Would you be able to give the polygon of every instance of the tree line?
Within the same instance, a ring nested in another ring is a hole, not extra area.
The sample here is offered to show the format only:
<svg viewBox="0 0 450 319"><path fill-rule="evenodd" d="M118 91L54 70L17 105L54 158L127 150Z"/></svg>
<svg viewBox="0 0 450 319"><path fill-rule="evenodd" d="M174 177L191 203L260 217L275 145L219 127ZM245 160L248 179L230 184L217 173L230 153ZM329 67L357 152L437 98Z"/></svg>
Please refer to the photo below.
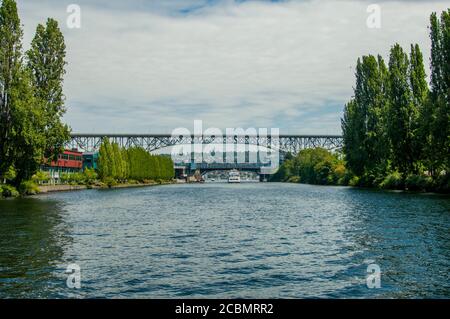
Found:
<svg viewBox="0 0 450 319"><path fill-rule="evenodd" d="M409 178L421 178L427 183L437 183L448 188L450 156L450 9L441 13L440 20L435 12L430 16L431 60L431 86L428 86L421 48L416 44L411 45L409 54L397 43L390 50L389 61L387 65L381 56L368 55L358 59L356 69L356 83L354 89L354 97L346 104L342 121L344 144L343 150L347 167L359 180L361 186L377 186L387 178L398 177L398 184L404 186Z"/></svg>
<svg viewBox="0 0 450 319"><path fill-rule="evenodd" d="M366 55L357 60L355 76L354 97L345 105L342 126L344 145L341 153L333 153L320 148L302 151L294 156L288 155L276 174L272 177L272 181L285 181L317 184L342 185L417 190L428 190L446 192L450 190L450 9L441 13L440 17L434 12L430 18L431 58L430 86L428 85L422 53L418 44L412 44L408 53L397 43L391 49L387 65L382 56Z"/></svg>
<svg viewBox="0 0 450 319"><path fill-rule="evenodd" d="M173 161L170 156L160 155L153 155L149 153L141 147L124 148L120 148L117 143L111 143L108 138L104 138L99 150L98 169L100 178L105 181L109 181L113 180L118 181L132 180L141 181L151 180L155 181L160 180L169 180L173 179L175 174Z"/></svg>
<svg viewBox="0 0 450 319"><path fill-rule="evenodd" d="M29 179L37 172L44 158L49 160L56 159L70 135L69 127L61 122L61 118L65 111L63 89L63 79L65 72L66 60L66 48L63 36L56 20L48 19L45 25L39 24L29 50L24 53L22 49L23 32L15 0L3 0L0 7L0 172L1 182L7 181L16 186Z"/></svg>

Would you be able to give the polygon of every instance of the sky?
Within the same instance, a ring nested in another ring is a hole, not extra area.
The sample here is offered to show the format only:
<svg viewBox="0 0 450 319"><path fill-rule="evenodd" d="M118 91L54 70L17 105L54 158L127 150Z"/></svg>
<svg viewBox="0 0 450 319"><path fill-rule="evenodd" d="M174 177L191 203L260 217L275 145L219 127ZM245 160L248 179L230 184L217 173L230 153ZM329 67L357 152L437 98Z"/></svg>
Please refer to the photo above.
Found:
<svg viewBox="0 0 450 319"><path fill-rule="evenodd" d="M203 120L203 127L232 128L279 128L282 134L341 134L340 121L344 105L352 97L356 59L365 54L381 54L387 61L390 47L398 41L408 52L411 43L418 43L423 51L428 75L429 53L428 23L430 14L450 7L445 1L416 0L392 1L332 0L267 1L205 0L129 0L17 0L24 31L24 49L28 49L38 23L44 23L48 17L57 18L66 41L68 66L64 86L67 111L63 119L77 133L170 133L174 128L185 127L192 130L194 120ZM74 3L80 6L81 12L81 28L68 28L67 6ZM381 8L381 28L369 28L366 22L371 13L366 10L374 2Z"/></svg>

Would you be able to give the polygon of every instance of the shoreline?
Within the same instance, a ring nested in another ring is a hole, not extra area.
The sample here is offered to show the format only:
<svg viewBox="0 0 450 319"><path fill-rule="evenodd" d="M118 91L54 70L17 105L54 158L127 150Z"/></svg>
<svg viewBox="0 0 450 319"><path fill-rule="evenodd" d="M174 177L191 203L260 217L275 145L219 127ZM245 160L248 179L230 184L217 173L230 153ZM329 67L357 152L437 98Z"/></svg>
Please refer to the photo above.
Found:
<svg viewBox="0 0 450 319"><path fill-rule="evenodd" d="M335 187L344 187L356 189L367 190L377 191L390 192L394 192L412 194L430 194L443 195L450 196L450 193L434 191L420 190L397 189L391 188L369 187L357 186L346 185L326 184L328 185L320 184L301 183L297 182L287 182L289 181L281 182L277 181L275 182L267 182L270 183L295 184L306 185L316 186Z"/></svg>
<svg viewBox="0 0 450 319"><path fill-rule="evenodd" d="M153 182L151 183L127 184L118 184L110 187L106 186L92 185L57 185L39 186L39 193L31 196L33 196L51 193L64 192L68 192L85 190L96 189L116 189L129 188L146 187L162 185L167 185L176 184L176 182L165 182L161 183ZM26 197L28 196L23 196Z"/></svg>
<svg viewBox="0 0 450 319"><path fill-rule="evenodd" d="M51 193L70 192L95 189L96 190L118 189L131 188L145 187L169 185L184 184L189 184L174 180L172 181L164 182L158 183L158 182L130 184L129 183L119 184L113 186L89 185L52 185L38 186L39 192L35 194L21 195L19 197L23 198L42 195ZM270 183L293 184L328 187L343 187L356 189L389 192L394 192L410 194L424 195L424 194L449 196L450 194L441 192L429 191L418 191L394 189L387 189L356 186L344 185L324 185L303 183L285 182L268 182ZM16 197L0 197L0 200L7 199L16 198Z"/></svg>

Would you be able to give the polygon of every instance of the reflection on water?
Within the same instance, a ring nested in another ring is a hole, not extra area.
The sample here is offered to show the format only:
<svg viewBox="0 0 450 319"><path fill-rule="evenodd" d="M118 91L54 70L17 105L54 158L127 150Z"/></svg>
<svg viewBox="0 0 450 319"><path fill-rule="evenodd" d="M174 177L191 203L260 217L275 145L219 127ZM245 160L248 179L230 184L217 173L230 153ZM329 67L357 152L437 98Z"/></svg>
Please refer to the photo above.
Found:
<svg viewBox="0 0 450 319"><path fill-rule="evenodd" d="M26 199L6 200L0 201L0 297L9 297L13 298L30 297L45 298L62 287L61 281L58 277L57 261L61 259L65 249L72 239L67 235L71 233L61 215L61 207L55 202L50 200Z"/></svg>
<svg viewBox="0 0 450 319"><path fill-rule="evenodd" d="M413 194L291 184L247 184L233 185L214 183L201 185L183 185L104 191L98 190L53 194L27 199L0 201L0 297L88 297L177 297L290 298L313 297L399 297L403 298L450 297L450 199L437 195ZM81 266L82 288L77 291L66 287L65 267L73 262ZM367 265L377 263L382 271L382 288L369 290L366 285Z"/></svg>

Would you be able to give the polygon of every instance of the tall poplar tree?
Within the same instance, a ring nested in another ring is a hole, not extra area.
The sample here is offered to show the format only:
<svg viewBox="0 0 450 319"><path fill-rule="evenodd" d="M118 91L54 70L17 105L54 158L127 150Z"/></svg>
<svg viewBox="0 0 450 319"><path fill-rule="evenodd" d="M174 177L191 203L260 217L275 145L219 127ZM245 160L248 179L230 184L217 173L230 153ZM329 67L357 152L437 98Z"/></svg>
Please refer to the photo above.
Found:
<svg viewBox="0 0 450 319"><path fill-rule="evenodd" d="M433 111L433 120L431 132L431 142L433 150L432 157L433 169L436 170L435 174L439 174L442 169L446 170L448 174L450 167L450 8L446 11L442 12L440 21L435 13L432 14L430 20L431 56L431 100Z"/></svg>
<svg viewBox="0 0 450 319"><path fill-rule="evenodd" d="M70 132L68 126L61 122L61 118L66 110L64 105L65 99L63 92L63 85L66 63L65 59L66 55L66 48L63 35L59 28L57 20L52 19L48 19L45 26L40 23L37 27L35 36L31 43L31 48L27 51L28 67L32 74L32 78L35 89L35 96L42 102L45 121L45 125L44 129L46 140L45 157L54 159L63 149L64 145L70 138Z"/></svg>
<svg viewBox="0 0 450 319"><path fill-rule="evenodd" d="M360 119L360 115L358 111L356 101L353 99L345 105L343 120L341 120L341 124L343 135L343 151L345 155L347 166L355 175L360 176L364 173L363 158L362 148L364 136L362 133L362 127Z"/></svg>
<svg viewBox="0 0 450 319"><path fill-rule="evenodd" d="M0 175L3 175L13 163L15 156L14 152L15 132L13 126L14 101L12 96L13 86L20 76L22 59L22 45L21 40L23 35L15 1L11 0L3 0L0 9Z"/></svg>
<svg viewBox="0 0 450 319"><path fill-rule="evenodd" d="M387 147L387 135L385 131L387 100L387 93L388 71L382 56L375 57L370 55L365 58L366 85L364 97L364 101L367 105L366 134L364 149L367 155L367 162L365 165L366 173L371 180L384 174L387 169L387 157L390 152L389 147Z"/></svg>
<svg viewBox="0 0 450 319"><path fill-rule="evenodd" d="M409 77L412 96L412 102L417 111L417 118L412 128L413 132L413 159L416 164L417 169L423 170L423 165L427 166L428 160L427 154L432 151L429 147L430 137L430 124L432 121L432 110L430 110L429 95L429 90L427 82L422 53L418 44L412 45L411 48L410 58Z"/></svg>
<svg viewBox="0 0 450 319"><path fill-rule="evenodd" d="M41 103L34 96L34 89L29 72L23 65L22 50L22 31L15 0L3 0L0 10L0 175L13 166L16 171L15 184L19 185L23 180L28 179L36 172L42 159L44 146L46 141L43 132L44 121Z"/></svg>
<svg viewBox="0 0 450 319"><path fill-rule="evenodd" d="M113 147L109 139L107 137L105 140L105 150L108 161L109 177L116 178L117 174L117 168L116 161L114 157L114 154Z"/></svg>
<svg viewBox="0 0 450 319"><path fill-rule="evenodd" d="M115 171L115 175L113 177L120 180L124 179L124 165L121 152L120 151L119 145L117 143L113 143L112 146L112 159L114 162Z"/></svg>
<svg viewBox="0 0 450 319"><path fill-rule="evenodd" d="M106 145L108 139L105 136L102 141L99 151L98 166L100 178L104 179L111 176L110 163L109 165L110 159L108 155Z"/></svg>
<svg viewBox="0 0 450 319"><path fill-rule="evenodd" d="M354 90L354 99L347 104L344 111L344 117L342 121L342 127L344 138L344 150L348 166L357 176L367 175L368 179L372 179L383 173L386 169L386 155L389 151L386 147L386 136L384 127L386 104L386 85L388 72L385 64L382 58L369 55L357 60L356 75L356 84Z"/></svg>
<svg viewBox="0 0 450 319"><path fill-rule="evenodd" d="M392 149L392 162L395 168L401 173L404 179L408 173L415 172L414 153L414 126L417 120L418 112L412 100L412 94L408 77L409 69L409 61L408 57L399 44L395 44L391 49L389 64L389 97L387 130Z"/></svg>
<svg viewBox="0 0 450 319"><path fill-rule="evenodd" d="M442 136L442 159L444 163L444 168L449 175L450 171L450 8L446 11L442 12L441 18L442 32L442 41L443 43L442 48L444 79L444 89L445 89L443 98L444 102L440 114L443 118L443 123L445 126L441 127L445 133Z"/></svg>

